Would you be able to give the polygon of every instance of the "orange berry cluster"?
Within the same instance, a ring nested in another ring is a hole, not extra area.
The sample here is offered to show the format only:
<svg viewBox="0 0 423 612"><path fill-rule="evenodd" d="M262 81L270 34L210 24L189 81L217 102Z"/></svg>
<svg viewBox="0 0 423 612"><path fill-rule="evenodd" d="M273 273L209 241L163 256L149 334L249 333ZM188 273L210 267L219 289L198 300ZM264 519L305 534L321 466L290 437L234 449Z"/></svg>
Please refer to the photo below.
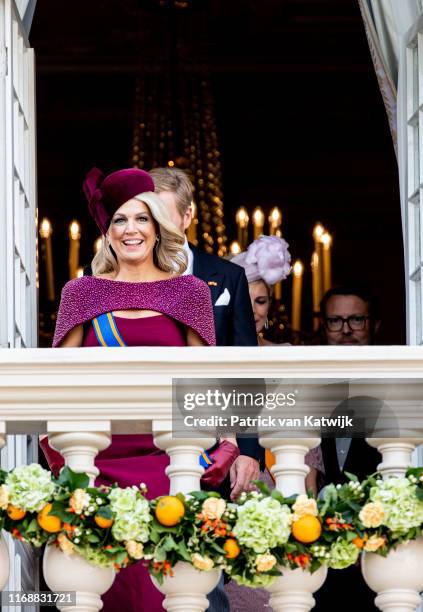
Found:
<svg viewBox="0 0 423 612"><path fill-rule="evenodd" d="M202 526L201 525L201 530L205 532L209 531L213 531L216 536L222 536L224 537L228 535L233 536L232 532L228 534L228 525L223 521L219 519L212 520L208 519L205 519ZM203 515L199 514L201 515L197 515L197 518L203 519Z"/></svg>
<svg viewBox="0 0 423 612"><path fill-rule="evenodd" d="M289 561L290 561L303 568L307 566L310 562L310 556L306 554L293 555L292 553L288 553L287 557Z"/></svg>
<svg viewBox="0 0 423 612"><path fill-rule="evenodd" d="M346 530L350 530L354 528L351 524L340 521L337 517L332 517L334 518L327 518L326 521L329 530L334 531Z"/></svg>
<svg viewBox="0 0 423 612"><path fill-rule="evenodd" d="M164 562L155 562L153 563L153 567L155 572L159 572L161 571L164 575L168 575L173 578L174 573L171 567L171 565L169 561L165 560Z"/></svg>

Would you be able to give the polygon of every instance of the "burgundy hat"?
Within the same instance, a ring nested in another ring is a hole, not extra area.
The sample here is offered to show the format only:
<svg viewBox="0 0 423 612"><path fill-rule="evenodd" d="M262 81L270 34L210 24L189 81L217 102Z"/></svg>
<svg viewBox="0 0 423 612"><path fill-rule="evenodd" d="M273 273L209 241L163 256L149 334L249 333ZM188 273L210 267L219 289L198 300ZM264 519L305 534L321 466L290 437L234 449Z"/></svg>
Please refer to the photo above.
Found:
<svg viewBox="0 0 423 612"><path fill-rule="evenodd" d="M120 170L112 173L105 177L99 169L94 167L89 171L83 184L83 190L88 201L89 211L102 233L106 235L110 222L111 218L116 210L127 201L142 193L147 192L154 192L154 184L153 180L149 174L143 170L132 168Z"/></svg>

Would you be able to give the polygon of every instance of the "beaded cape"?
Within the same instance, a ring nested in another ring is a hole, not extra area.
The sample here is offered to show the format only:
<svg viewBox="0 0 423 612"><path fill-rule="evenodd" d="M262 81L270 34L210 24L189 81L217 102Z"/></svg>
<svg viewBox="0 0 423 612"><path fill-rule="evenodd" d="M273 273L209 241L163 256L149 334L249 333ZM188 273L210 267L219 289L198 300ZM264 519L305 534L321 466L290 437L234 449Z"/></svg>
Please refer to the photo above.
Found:
<svg viewBox="0 0 423 612"><path fill-rule="evenodd" d="M191 328L209 345L216 345L213 314L210 291L205 282L191 275L187 275L165 280L148 282L135 282L118 281L90 276L86 276L69 281L63 288L52 347L58 347L70 330L77 326L85 323L106 312L131 309L152 310L162 313Z"/></svg>

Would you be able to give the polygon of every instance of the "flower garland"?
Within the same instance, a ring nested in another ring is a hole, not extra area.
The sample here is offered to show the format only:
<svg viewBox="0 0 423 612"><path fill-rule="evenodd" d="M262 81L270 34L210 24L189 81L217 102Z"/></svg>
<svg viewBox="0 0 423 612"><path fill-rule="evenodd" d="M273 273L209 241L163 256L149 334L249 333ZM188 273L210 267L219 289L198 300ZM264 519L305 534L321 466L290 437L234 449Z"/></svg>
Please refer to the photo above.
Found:
<svg viewBox="0 0 423 612"><path fill-rule="evenodd" d="M301 494L285 498L277 489L270 492L264 483L257 481L257 491L241 495L237 503L226 502L217 493L198 491L189 495L165 496L149 501L145 498L146 486L121 488L116 485L109 487L90 487L88 475L75 473L65 466L57 480L38 464L17 467L8 473L0 470L0 528L35 547L55 543L66 555L79 554L95 566L119 569L141 560L146 563L151 574L161 583L165 576L173 576L173 568L178 561L188 562L199 570L222 569L237 582L252 587L267 587L288 567L294 569L300 567L313 572L323 564L335 569L343 569L355 563L362 551L375 552L385 556L397 545L421 536L423 525L423 468L410 468L404 477L383 479L376 473L360 483L354 475L346 474L349 480L346 484L326 486L321 500Z"/></svg>

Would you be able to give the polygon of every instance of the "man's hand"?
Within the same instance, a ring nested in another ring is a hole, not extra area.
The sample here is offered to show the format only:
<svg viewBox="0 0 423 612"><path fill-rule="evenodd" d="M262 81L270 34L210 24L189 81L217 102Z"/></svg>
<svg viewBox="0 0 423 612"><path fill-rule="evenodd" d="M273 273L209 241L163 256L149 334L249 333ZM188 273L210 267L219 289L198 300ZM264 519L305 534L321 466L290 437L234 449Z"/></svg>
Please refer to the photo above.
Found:
<svg viewBox="0 0 423 612"><path fill-rule="evenodd" d="M254 458L244 455L240 455L233 463L230 469L231 500L235 501L242 491L251 491L251 481L258 479L260 472L259 462Z"/></svg>

